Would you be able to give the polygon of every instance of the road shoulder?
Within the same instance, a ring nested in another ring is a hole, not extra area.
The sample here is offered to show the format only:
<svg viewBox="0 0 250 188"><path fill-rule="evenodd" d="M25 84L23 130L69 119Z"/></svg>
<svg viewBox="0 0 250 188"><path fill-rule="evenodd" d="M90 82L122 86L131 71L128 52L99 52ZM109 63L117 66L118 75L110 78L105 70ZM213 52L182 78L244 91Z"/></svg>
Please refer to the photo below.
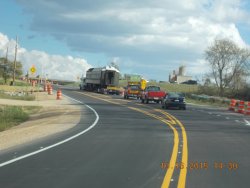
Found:
<svg viewBox="0 0 250 188"><path fill-rule="evenodd" d="M35 101L27 101L7 100L1 99L0 104L7 105L30 106L41 106L42 108L39 112L31 116L28 121L27 121L7 130L0 132L0 150L10 149L11 147L15 147L24 144L32 142L42 138L56 134L67 130L73 127L79 123L81 116L81 107L74 102L64 97L62 100L56 100L56 95L48 95L45 93L38 93Z"/></svg>

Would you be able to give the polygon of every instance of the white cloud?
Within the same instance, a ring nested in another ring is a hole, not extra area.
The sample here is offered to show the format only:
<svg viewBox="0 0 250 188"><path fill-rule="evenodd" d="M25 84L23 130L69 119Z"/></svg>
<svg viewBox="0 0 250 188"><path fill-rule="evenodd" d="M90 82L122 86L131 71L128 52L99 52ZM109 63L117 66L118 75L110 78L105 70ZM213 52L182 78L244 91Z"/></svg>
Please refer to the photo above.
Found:
<svg viewBox="0 0 250 188"><path fill-rule="evenodd" d="M85 59L79 58L74 58L71 56L51 55L44 52L35 50L29 51L22 47L18 46L17 60L22 62L24 74L34 65L36 67L37 71L36 75L42 75L42 73L45 77L47 73L49 78L65 80L77 80L77 77L81 77L84 73L85 74L87 69L91 67L86 61ZM1 57L5 57L6 53L7 47L9 48L8 54L8 58L12 60L14 59L15 45L15 40L9 39L5 34L0 33L0 53Z"/></svg>
<svg viewBox="0 0 250 188"><path fill-rule="evenodd" d="M24 8L25 12L32 14L33 18L31 29L37 32L54 36L56 39L66 41L70 48L81 52L85 51L89 52L106 54L110 57L118 57L129 62L134 62L134 65L129 68L135 72L138 72L138 66L144 67L151 66L152 62L156 67L144 71L148 71L148 74L152 75L153 69L157 70L164 64L165 71L171 71L174 62L179 62L184 61L191 65L192 62L199 62L203 59L204 51L215 39L222 38L228 38L234 41L241 46L247 47L247 45L242 38L237 27L238 23L249 24L249 14L244 8L244 4L246 0L177 0L146 0L142 1L126 0L88 1L76 0L72 2L65 0L54 0L52 4L42 0L31 1L23 0L17 0ZM121 64L121 70L125 67L126 62ZM155 77L160 77L161 74L156 74Z"/></svg>

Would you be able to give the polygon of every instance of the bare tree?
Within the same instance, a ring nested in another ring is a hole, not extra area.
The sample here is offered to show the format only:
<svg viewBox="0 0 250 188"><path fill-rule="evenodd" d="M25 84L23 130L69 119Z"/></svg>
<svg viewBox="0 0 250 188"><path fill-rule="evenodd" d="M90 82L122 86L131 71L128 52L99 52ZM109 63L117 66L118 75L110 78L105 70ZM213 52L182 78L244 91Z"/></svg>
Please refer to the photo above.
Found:
<svg viewBox="0 0 250 188"><path fill-rule="evenodd" d="M215 40L213 45L209 47L208 48L205 52L205 56L210 65L212 73L212 77L214 78L216 85L219 90L219 95L222 96L224 95L225 88L230 86L234 80L238 80L242 79L242 77L247 75L247 66L249 63L250 52L248 49L244 49L239 47L232 41L228 39L222 39L220 40Z"/></svg>

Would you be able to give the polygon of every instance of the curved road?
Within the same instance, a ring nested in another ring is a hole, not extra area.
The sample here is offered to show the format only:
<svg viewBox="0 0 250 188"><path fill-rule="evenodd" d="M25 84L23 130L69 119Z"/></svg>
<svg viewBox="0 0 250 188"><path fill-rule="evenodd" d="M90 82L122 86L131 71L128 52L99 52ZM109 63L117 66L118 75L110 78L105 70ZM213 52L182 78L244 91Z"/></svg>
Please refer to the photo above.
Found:
<svg viewBox="0 0 250 188"><path fill-rule="evenodd" d="M75 187L98 188L127 187L131 188L146 187L198 187L248 187L249 181L250 152L249 148L250 138L250 126L248 126L249 118L238 114L234 114L222 109L216 109L189 105L187 111L171 110L162 110L158 104L141 105L139 101L133 100L124 100L120 97L101 95L93 93L83 92L67 89L62 92L75 99L92 107L98 113L99 119L94 128L72 140L42 152L4 166L0 167L0 186L5 188L12 187L24 188L35 187ZM66 133L58 135L18 149L18 156L34 151L41 144L45 147L78 133L88 128L96 119L95 113L80 103L83 107L83 117L79 125ZM5 161L12 159L12 151L0 154L0 165Z"/></svg>

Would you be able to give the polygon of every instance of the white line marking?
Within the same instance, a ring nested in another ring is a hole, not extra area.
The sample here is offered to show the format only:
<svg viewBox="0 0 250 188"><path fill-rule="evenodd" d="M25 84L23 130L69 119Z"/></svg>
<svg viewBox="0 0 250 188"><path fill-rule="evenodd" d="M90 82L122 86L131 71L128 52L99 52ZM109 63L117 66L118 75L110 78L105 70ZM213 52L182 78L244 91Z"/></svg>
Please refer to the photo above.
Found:
<svg viewBox="0 0 250 188"><path fill-rule="evenodd" d="M247 126L250 126L250 122L245 119L244 120Z"/></svg>
<svg viewBox="0 0 250 188"><path fill-rule="evenodd" d="M239 120L235 120L235 122L240 123L240 121Z"/></svg>
<svg viewBox="0 0 250 188"><path fill-rule="evenodd" d="M217 117L220 117L222 115L218 114Z"/></svg>
<svg viewBox="0 0 250 188"><path fill-rule="evenodd" d="M8 161L4 162L0 164L0 167L2 167L15 162L23 159L37 154L50 149L65 143L74 139L78 137L92 129L94 127L95 127L99 120L99 116L97 112L91 107L85 104L88 108L93 111L96 117L96 118L92 125L90 126L86 129L66 139L49 146L43 148L30 153L24 155ZM72 98L66 95L64 95L72 100L77 102L83 104L82 102Z"/></svg>
<svg viewBox="0 0 250 188"><path fill-rule="evenodd" d="M231 118L227 117L225 118L228 120Z"/></svg>

